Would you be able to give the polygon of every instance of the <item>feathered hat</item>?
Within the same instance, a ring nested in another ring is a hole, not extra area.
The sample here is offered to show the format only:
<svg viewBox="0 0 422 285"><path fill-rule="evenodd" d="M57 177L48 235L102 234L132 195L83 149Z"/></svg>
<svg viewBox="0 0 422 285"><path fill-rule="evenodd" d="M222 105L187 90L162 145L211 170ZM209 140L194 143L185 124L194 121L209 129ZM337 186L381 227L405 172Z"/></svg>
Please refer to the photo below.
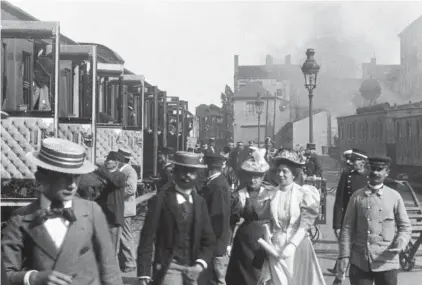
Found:
<svg viewBox="0 0 422 285"><path fill-rule="evenodd" d="M305 165L305 161L298 155L298 153L292 150L282 149L271 159L278 165L283 164L290 165L296 167L301 167Z"/></svg>
<svg viewBox="0 0 422 285"><path fill-rule="evenodd" d="M268 163L267 163L261 150L257 149L258 150L254 150L252 154L252 158L251 158L247 160L241 165L241 169L246 172L253 173L263 174L267 172L270 168Z"/></svg>

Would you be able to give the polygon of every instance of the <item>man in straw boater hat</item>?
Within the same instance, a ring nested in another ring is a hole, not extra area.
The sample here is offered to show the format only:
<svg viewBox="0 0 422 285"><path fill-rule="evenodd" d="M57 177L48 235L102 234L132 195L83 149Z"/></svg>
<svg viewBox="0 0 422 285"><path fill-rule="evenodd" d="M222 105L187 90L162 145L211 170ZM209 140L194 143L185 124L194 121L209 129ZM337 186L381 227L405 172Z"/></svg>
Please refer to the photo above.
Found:
<svg viewBox="0 0 422 285"><path fill-rule="evenodd" d="M174 167L173 185L167 189L160 192L150 200L146 217L140 238L138 249L138 276L143 284L147 284L152 278L152 284L159 285L176 285L197 284L197 280L202 271L208 267L214 254L215 238L205 200L197 194L195 187L199 171L207 168L202 162L202 155L194 153L179 151L175 153L173 161ZM155 250L155 255L152 261L153 245ZM152 273L151 268L153 264Z"/></svg>
<svg viewBox="0 0 422 285"><path fill-rule="evenodd" d="M10 284L19 284L42 285L46 284L63 285L70 284L123 285L116 257L113 248L105 217L101 209L96 203L75 197L81 174L89 173L95 170L95 166L85 159L85 150L82 146L66 140L53 138L48 138L41 141L41 150L29 153L26 158L37 166L35 177L40 186L41 195L38 199L27 206L17 209L2 232L2 257Z"/></svg>
<svg viewBox="0 0 422 285"><path fill-rule="evenodd" d="M368 173L366 169L367 156L365 152L357 149L353 149L350 153L348 151L348 158L349 170L343 171L340 178L337 188L336 193L333 212L333 229L336 237L339 241L343 220L350 198L355 191L364 187L365 187L368 181ZM329 272L335 274L336 272L336 263L333 269L328 269Z"/></svg>
<svg viewBox="0 0 422 285"><path fill-rule="evenodd" d="M349 280L351 284L362 285L370 284L381 285L398 285L397 275L399 267L399 253L406 248L411 236L411 224L401 195L395 190L385 185L385 180L389 174L391 158L387 157L369 157L369 183L364 187L355 191L350 200L344 217L343 226L340 237L340 249L336 280L332 284L342 284L347 266L350 260Z"/></svg>
<svg viewBox="0 0 422 285"><path fill-rule="evenodd" d="M213 259L206 273L201 276L199 284L225 284L225 278L228 261L228 247L230 242L231 232L230 226L231 206L231 189L225 177L222 173L223 164L225 164L226 158L219 154L207 154L205 157L205 162L208 167L207 170L207 179L204 187L201 192L206 202L213 230L216 237L216 247L214 253Z"/></svg>
<svg viewBox="0 0 422 285"><path fill-rule="evenodd" d="M122 148L118 150L121 160L119 167L120 172L124 174L125 178L125 184L124 191L125 189L124 204L124 225L123 223L120 244L120 252L119 256L120 266L123 272L130 272L136 270L136 263L135 244L132 229L132 220L135 215L136 217L136 195L138 179L138 175L134 168L131 166L130 161L132 155L130 150Z"/></svg>

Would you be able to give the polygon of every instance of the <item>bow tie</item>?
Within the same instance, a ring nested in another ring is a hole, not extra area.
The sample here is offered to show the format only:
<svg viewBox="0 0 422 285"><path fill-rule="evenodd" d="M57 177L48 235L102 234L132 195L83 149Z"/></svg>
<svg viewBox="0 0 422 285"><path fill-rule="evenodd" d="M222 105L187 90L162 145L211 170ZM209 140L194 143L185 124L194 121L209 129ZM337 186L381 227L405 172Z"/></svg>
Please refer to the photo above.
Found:
<svg viewBox="0 0 422 285"><path fill-rule="evenodd" d="M62 218L70 222L71 223L76 221L76 217L74 212L72 208L53 208L49 210L47 209L41 209L39 213L39 216L40 222L44 222L48 220L49 219L58 218Z"/></svg>

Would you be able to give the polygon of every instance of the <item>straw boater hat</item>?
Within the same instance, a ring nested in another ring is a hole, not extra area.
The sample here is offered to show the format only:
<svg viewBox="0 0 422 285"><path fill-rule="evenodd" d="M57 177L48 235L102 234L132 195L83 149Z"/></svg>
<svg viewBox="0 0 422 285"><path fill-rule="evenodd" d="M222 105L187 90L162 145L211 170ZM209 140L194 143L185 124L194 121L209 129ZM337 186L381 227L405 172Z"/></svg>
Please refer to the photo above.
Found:
<svg viewBox="0 0 422 285"><path fill-rule="evenodd" d="M272 158L272 159L277 165L284 164L296 167L302 167L306 164L305 163L298 154L298 153L292 150L283 149Z"/></svg>
<svg viewBox="0 0 422 285"><path fill-rule="evenodd" d="M85 174L93 172L96 168L96 166L86 159L85 151L84 147L80 145L67 140L55 138L47 138L42 141L40 151L31 152L27 154L27 158L37 166L49 170L61 173L72 174Z"/></svg>
<svg viewBox="0 0 422 285"><path fill-rule="evenodd" d="M172 164L191 168L194 168L203 169L208 167L203 163L203 155L196 153L189 152L183 151L177 151L174 155L172 160L170 161Z"/></svg>
<svg viewBox="0 0 422 285"><path fill-rule="evenodd" d="M130 150L128 150L124 148L120 148L119 150L118 148L118 152L123 158L128 159L132 158L131 157L131 153Z"/></svg>
<svg viewBox="0 0 422 285"><path fill-rule="evenodd" d="M269 169L270 168L268 163L266 162L264 157L263 157L259 151L254 151L252 154L253 158L251 158L247 160L241 165L241 169L246 172L251 173L262 174L266 173Z"/></svg>

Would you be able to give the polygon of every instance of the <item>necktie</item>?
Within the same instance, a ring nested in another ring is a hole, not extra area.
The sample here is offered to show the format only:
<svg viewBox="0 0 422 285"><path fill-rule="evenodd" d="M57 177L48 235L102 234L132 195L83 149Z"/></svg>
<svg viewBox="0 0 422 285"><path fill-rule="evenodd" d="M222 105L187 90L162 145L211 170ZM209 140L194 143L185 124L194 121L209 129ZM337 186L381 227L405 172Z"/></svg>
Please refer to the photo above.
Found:
<svg viewBox="0 0 422 285"><path fill-rule="evenodd" d="M64 208L63 202L61 201L52 201L51 205L50 206L50 210L46 209L41 209L40 212L39 217L42 223L49 219L58 218L58 217L63 218L71 223L76 221L76 217L72 208Z"/></svg>

